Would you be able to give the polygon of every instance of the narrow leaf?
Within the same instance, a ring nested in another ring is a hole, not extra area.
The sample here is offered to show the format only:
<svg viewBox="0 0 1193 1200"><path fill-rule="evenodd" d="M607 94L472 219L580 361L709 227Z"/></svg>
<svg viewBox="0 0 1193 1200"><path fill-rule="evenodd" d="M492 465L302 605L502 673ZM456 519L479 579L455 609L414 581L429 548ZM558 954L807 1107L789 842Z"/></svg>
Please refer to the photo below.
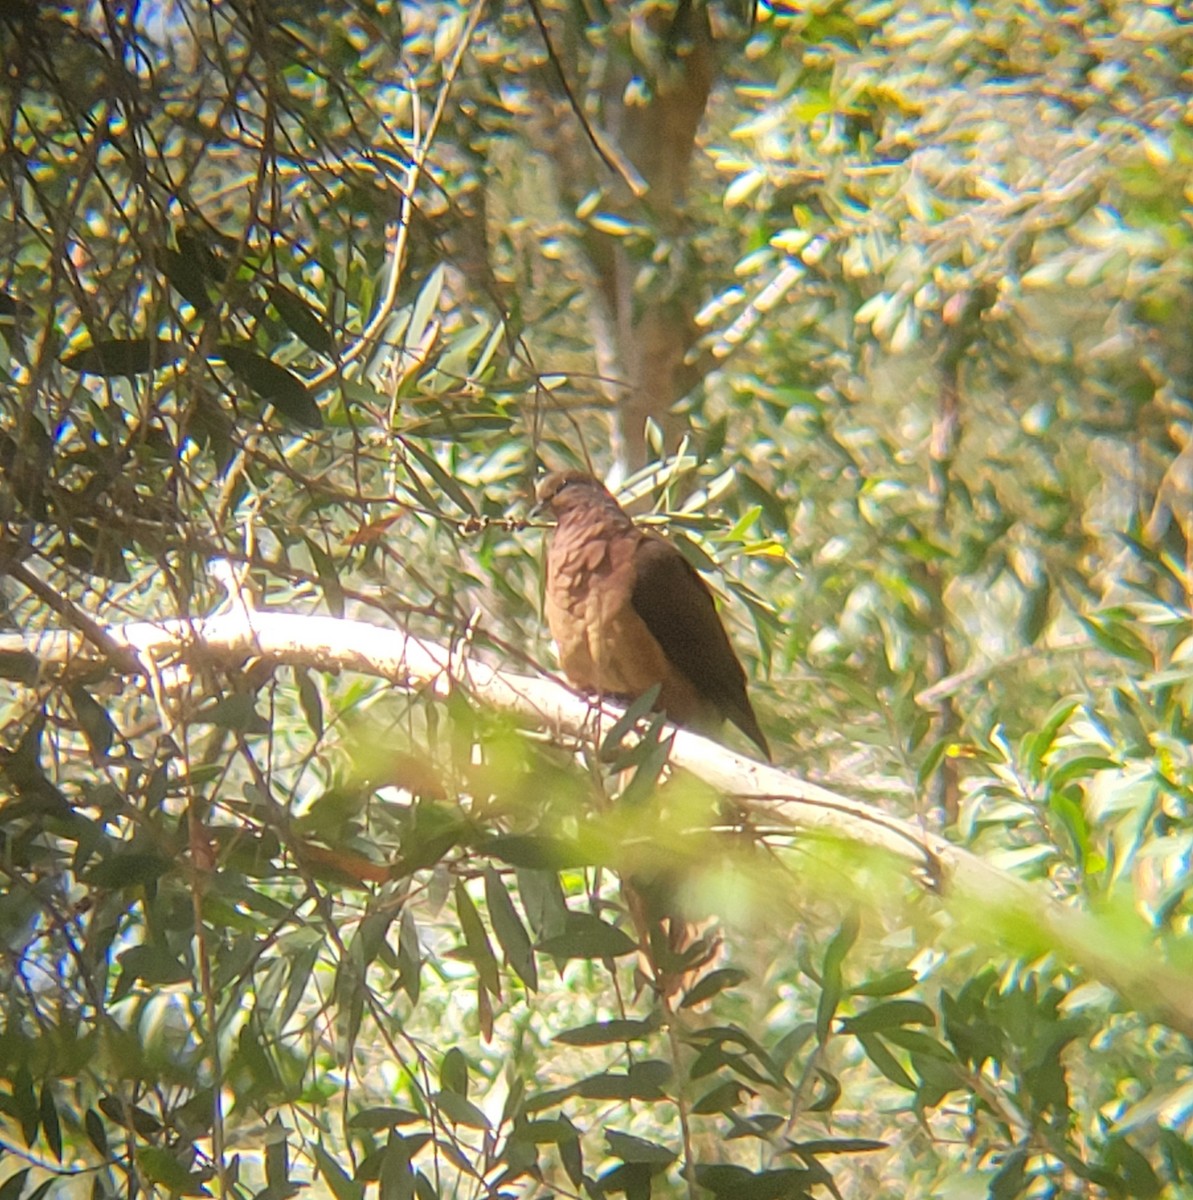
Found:
<svg viewBox="0 0 1193 1200"><path fill-rule="evenodd" d="M314 351L329 356L334 355L335 345L334 338L314 309L297 293L279 284L274 284L266 288L270 301L286 326Z"/></svg>
<svg viewBox="0 0 1193 1200"><path fill-rule="evenodd" d="M500 970L490 942L474 903L462 882L457 880L454 891L457 913L467 949L483 986L493 996L500 997Z"/></svg>
<svg viewBox="0 0 1193 1200"><path fill-rule="evenodd" d="M223 343L216 347L212 357L223 360L234 374L262 399L271 404L285 417L301 428L318 429L323 425L322 414L303 382L290 371L261 354L246 347Z"/></svg>
<svg viewBox="0 0 1193 1200"><path fill-rule="evenodd" d="M80 373L111 377L133 377L179 360L186 354L186 347L172 342L153 339L141 339L121 340L117 339L97 342L62 359L62 365Z"/></svg>
<svg viewBox="0 0 1193 1200"><path fill-rule="evenodd" d="M503 879L491 865L485 869L485 890L486 900L493 929L507 962L530 991L537 990L538 983L537 968L532 942L510 896Z"/></svg>

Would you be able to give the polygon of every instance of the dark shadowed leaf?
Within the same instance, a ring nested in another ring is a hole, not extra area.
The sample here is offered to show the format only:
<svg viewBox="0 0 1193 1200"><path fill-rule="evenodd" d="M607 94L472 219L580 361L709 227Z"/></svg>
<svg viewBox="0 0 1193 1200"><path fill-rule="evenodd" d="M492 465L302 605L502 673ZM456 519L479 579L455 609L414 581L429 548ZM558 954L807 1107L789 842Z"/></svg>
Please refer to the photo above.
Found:
<svg viewBox="0 0 1193 1200"><path fill-rule="evenodd" d="M314 1148L315 1159L320 1173L336 1200L364 1200L364 1186L352 1178L322 1146L317 1144Z"/></svg>
<svg viewBox="0 0 1193 1200"><path fill-rule="evenodd" d="M614 958L636 951L636 943L625 932L593 915L586 913L569 911L563 932L540 943L537 949L556 958Z"/></svg>
<svg viewBox="0 0 1193 1200"><path fill-rule="evenodd" d="M354 1114L349 1120L349 1126L372 1131L416 1123L424 1119L420 1114L412 1110L389 1106L382 1106L362 1110Z"/></svg>
<svg viewBox="0 0 1193 1200"><path fill-rule="evenodd" d="M109 750L116 735L116 727L106 710L79 684L70 689L69 693L76 717L94 755L101 757L105 756Z"/></svg>
<svg viewBox="0 0 1193 1200"><path fill-rule="evenodd" d="M908 1000L895 1000L876 1005L858 1015L842 1019L841 1028L850 1033L871 1032L904 1025L914 1024L931 1026L935 1024L935 1015L929 1007L921 1002Z"/></svg>
<svg viewBox="0 0 1193 1200"><path fill-rule="evenodd" d="M683 997L680 1008L688 1008L707 1000L725 989L735 986L748 978L748 973L738 968L719 968L702 977Z"/></svg>
<svg viewBox="0 0 1193 1200"><path fill-rule="evenodd" d="M316 569L328 609L332 616L342 619L345 609L345 599L336 564L330 556L316 541L304 535L304 540Z"/></svg>
<svg viewBox="0 0 1193 1200"><path fill-rule="evenodd" d="M619 1043L646 1039L660 1028L661 1018L653 1016L643 1019L626 1019L597 1022L568 1030L556 1035L552 1040L568 1045L581 1046L590 1046Z"/></svg>
<svg viewBox="0 0 1193 1200"><path fill-rule="evenodd" d="M175 865L170 859L151 853L128 851L113 854L95 865L84 875L85 881L97 887L118 888L133 887L151 883L170 870Z"/></svg>
<svg viewBox="0 0 1193 1200"><path fill-rule="evenodd" d="M308 725L316 739L322 738L324 729L322 698L317 684L305 667L294 665L292 670L298 690L300 705Z"/></svg>
<svg viewBox="0 0 1193 1200"><path fill-rule="evenodd" d="M710 1164L696 1167L696 1181L719 1200L798 1200L813 1195L810 1189L818 1183L817 1177L808 1170L793 1168L753 1172L746 1168L731 1164Z"/></svg>
<svg viewBox="0 0 1193 1200"><path fill-rule="evenodd" d="M489 994L499 998L501 994L499 965L476 907L462 882L457 881L455 888L455 903L469 958L475 967L481 982Z"/></svg>
<svg viewBox="0 0 1193 1200"><path fill-rule="evenodd" d="M493 929L507 961L517 975L530 990L535 991L538 985L537 967L531 940L500 874L490 864L485 871L485 897Z"/></svg>
<svg viewBox="0 0 1193 1200"><path fill-rule="evenodd" d="M286 326L309 347L319 353L330 356L334 353L335 345L334 338L314 309L298 294L279 284L274 284L266 288L271 302Z"/></svg>
<svg viewBox="0 0 1193 1200"><path fill-rule="evenodd" d="M832 1019L843 994L842 962L858 935L860 924L858 916L855 910L846 916L826 949L822 971L821 990L817 1013L817 1038L822 1043L827 1040Z"/></svg>
<svg viewBox="0 0 1193 1200"><path fill-rule="evenodd" d="M198 257L183 250L166 247L161 247L154 251L154 264L175 290L192 305L197 313L204 314L212 309L212 300L206 285L203 266Z"/></svg>
<svg viewBox="0 0 1193 1200"><path fill-rule="evenodd" d="M185 345L152 339L139 339L123 340L115 339L95 343L62 359L62 365L77 372L108 377L133 377L180 360L187 352Z"/></svg>
<svg viewBox="0 0 1193 1200"><path fill-rule="evenodd" d="M638 1163L660 1168L665 1168L678 1159L678 1155L665 1147L630 1134L612 1129L606 1128L604 1132L609 1153L628 1163Z"/></svg>
<svg viewBox="0 0 1193 1200"><path fill-rule="evenodd" d="M307 388L297 376L287 369L254 350L245 347L222 343L212 354L213 358L222 359L233 373L263 400L273 405L277 411L294 424L304 429L320 429L323 424L322 414Z"/></svg>
<svg viewBox="0 0 1193 1200"><path fill-rule="evenodd" d="M858 1039L871 1062L890 1080L909 1091L916 1091L918 1087L877 1034L857 1034Z"/></svg>

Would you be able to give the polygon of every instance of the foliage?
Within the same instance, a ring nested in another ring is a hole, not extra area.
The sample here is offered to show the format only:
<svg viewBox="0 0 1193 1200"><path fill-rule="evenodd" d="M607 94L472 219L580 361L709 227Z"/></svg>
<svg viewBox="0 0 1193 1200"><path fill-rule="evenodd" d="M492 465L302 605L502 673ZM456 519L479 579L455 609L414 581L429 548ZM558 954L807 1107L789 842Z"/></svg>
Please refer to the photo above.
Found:
<svg viewBox="0 0 1193 1200"><path fill-rule="evenodd" d="M263 606L383 618L526 671L551 660L537 612L539 533L515 527L536 466L588 460L606 470L615 388L589 322L616 277L625 316L692 302L697 322L675 321L686 391L665 398L645 440L654 459L623 484L717 584L782 762L931 825L1080 910L1121 955L1187 973L1190 753L1188 509L1190 244L1187 22L1143 0L1062 8L837 3L710 8L721 67L680 210L628 193L591 148L632 108L662 102L696 41L675 19L692 6L640 0L631 5L15 6L5 15L0 442L4 622L35 655L38 632L71 625L104 649L103 628L146 616L203 616L223 602L210 562L224 558ZM288 1196L318 1186L340 1199L486 1195L1178 1195L1193 1186L1188 1043L1138 996L1118 995L1006 912L968 913L860 848L780 835L664 770L657 728L639 748L557 746L474 704L269 662L157 663L138 681L123 661L54 676L3 644L0 710L0 924L6 980L0 1039L0 1200L82 1193ZM680 916L719 922L673 940Z"/></svg>

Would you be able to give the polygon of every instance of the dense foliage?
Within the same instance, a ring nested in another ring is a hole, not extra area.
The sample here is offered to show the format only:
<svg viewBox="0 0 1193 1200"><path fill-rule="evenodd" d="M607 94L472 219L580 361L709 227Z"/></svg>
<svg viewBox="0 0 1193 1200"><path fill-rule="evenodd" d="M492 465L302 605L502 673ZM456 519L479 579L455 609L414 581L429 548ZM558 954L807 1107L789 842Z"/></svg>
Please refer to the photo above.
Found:
<svg viewBox="0 0 1193 1200"><path fill-rule="evenodd" d="M44 5L27 0L4 8L0 255L0 675L0 1200L62 1195L413 1196L1180 1196L1193 1189L1193 1007L1160 1002L1173 980L1193 991L1189 944L1193 698L1189 567L1193 269L1193 27L1159 4L890 4L573 3ZM1123 988L997 903L975 913L948 885L843 840L788 836L665 767L665 741L580 745L451 694L299 664L199 656L132 661L112 635L131 620L202 616L234 604L387 622L523 673L553 662L539 615L541 531L522 522L537 469L579 463L612 473L716 585L780 765L944 835L1079 913L1137 984ZM650 935L661 906L703 921L711 961ZM40 657L40 634L76 630L91 652L64 666Z"/></svg>

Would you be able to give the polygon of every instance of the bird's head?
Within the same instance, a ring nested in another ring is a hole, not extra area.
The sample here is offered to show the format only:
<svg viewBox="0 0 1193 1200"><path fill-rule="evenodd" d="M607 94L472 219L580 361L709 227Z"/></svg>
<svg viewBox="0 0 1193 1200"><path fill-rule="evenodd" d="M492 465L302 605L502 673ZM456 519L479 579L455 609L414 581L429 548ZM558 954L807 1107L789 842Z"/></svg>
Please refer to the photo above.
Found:
<svg viewBox="0 0 1193 1200"><path fill-rule="evenodd" d="M536 503L530 512L532 517L550 514L558 520L574 510L594 506L620 508L616 500L606 487L597 479L584 471L572 469L554 472L541 481L536 490Z"/></svg>

